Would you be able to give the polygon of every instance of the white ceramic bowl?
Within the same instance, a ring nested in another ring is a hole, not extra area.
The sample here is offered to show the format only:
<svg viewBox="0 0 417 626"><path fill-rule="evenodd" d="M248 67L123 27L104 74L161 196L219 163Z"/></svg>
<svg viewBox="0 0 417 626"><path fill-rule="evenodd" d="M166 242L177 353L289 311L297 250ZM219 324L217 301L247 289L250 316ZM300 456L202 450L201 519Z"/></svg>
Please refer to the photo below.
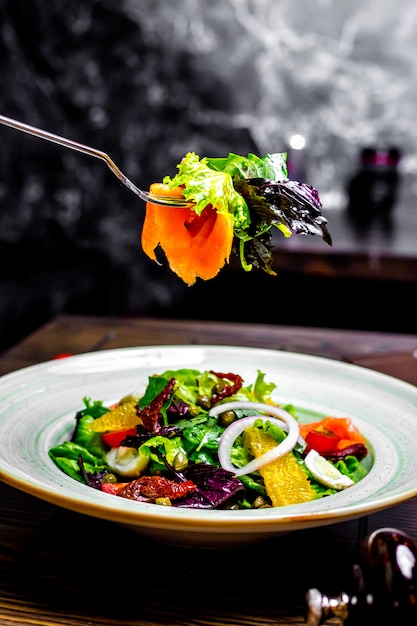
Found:
<svg viewBox="0 0 417 626"><path fill-rule="evenodd" d="M354 519L400 503L417 495L417 388L394 378L357 366L317 357L270 350L238 347L193 345L131 348L90 353L35 365L4 376L0 380L0 479L17 488L56 505L84 514L120 523L158 540L177 545L226 546L255 541L282 533ZM48 449L68 438L73 429L75 412L83 406L83 396L110 403L131 392L142 393L150 375L182 367L239 373L247 384L254 382L258 369L266 373L266 380L276 382L275 399L281 403L293 402L302 421L312 421L328 415L351 417L367 439L373 460L372 470L356 485L334 495L303 504L257 510L192 510L141 503L113 496L90 488L68 477L57 468L48 456Z"/></svg>

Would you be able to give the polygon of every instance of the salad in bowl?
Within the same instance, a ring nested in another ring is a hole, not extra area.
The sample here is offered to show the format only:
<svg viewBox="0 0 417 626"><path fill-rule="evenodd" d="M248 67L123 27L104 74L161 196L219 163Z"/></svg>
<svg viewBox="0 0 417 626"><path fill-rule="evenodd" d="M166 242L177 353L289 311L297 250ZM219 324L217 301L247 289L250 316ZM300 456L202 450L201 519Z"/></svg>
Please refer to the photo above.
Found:
<svg viewBox="0 0 417 626"><path fill-rule="evenodd" d="M309 423L301 423L293 405L280 406L270 397L277 384L265 381L265 374L259 369L255 381L247 385L239 374L184 368L151 375L143 396L127 395L111 406L105 406L101 400L83 399L84 405L74 416L74 429L71 438L50 448L49 456L62 471L76 480L110 495L157 505L201 509L254 509L298 504L329 496L354 485L368 473L372 462L365 438L349 417L324 417Z"/></svg>

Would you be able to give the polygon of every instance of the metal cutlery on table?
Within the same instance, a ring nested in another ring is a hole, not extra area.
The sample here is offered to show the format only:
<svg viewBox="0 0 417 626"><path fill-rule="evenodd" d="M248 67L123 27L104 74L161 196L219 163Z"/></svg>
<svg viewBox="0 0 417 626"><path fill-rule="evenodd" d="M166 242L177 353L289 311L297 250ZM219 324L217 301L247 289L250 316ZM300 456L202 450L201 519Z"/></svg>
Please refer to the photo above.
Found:
<svg viewBox="0 0 417 626"><path fill-rule="evenodd" d="M35 136L43 139L86 154L104 161L112 172L127 188L138 196L144 201L163 206L169 206L172 208L180 208L189 207L194 204L180 198L170 198L163 196L154 195L137 187L118 167L109 156L107 153L97 149L49 132L14 119L0 115L0 123L15 129Z"/></svg>

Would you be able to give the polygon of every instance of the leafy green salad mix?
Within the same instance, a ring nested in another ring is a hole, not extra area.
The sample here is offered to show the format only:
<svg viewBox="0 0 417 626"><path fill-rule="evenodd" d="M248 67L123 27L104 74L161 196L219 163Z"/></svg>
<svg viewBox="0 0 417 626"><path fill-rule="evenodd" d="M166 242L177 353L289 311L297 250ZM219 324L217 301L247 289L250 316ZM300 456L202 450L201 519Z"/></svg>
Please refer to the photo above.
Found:
<svg viewBox="0 0 417 626"><path fill-rule="evenodd" d="M102 400L83 399L84 406L76 413L74 429L70 439L52 447L48 455L60 469L75 480L110 494L148 503L191 508L234 509L282 506L328 496L359 481L369 470L370 457L363 438L347 418L331 418L336 426L321 428L321 419L308 430L299 420L293 405L279 406L271 398L277 384L266 381L264 372L259 371L253 383L246 385L238 374L190 369L177 369L150 376L143 396L128 395L112 406L105 406Z"/></svg>

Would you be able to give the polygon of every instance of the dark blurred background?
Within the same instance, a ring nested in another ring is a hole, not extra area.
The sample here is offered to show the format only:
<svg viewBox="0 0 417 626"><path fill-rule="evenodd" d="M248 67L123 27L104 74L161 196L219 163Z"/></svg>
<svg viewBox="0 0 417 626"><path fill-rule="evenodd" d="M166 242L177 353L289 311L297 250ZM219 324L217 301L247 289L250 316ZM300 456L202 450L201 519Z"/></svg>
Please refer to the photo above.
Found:
<svg viewBox="0 0 417 626"><path fill-rule="evenodd" d="M152 263L139 248L144 204L117 181L103 162L0 125L0 349L4 349L48 319L61 312L217 319L416 332L412 289L416 288L417 180L417 126L415 122L417 95L417 10L412 0L387 0L382 11L378 0L339 3L328 0L302 0L303 9L289 0L229 0L174 0L0 0L0 113L106 151L128 177L142 188L176 171L175 166L190 149L201 156L289 151L290 172L318 188L334 241L332 250L316 238L296 236L287 241L276 235L277 277L242 272L233 263L211 281L188 288L165 266ZM359 257L363 261L358 270L346 271ZM398 151L395 163L386 158L392 148ZM366 148L380 161L366 162ZM296 150L292 142L299 135L303 141ZM386 273L375 271L383 263Z"/></svg>

